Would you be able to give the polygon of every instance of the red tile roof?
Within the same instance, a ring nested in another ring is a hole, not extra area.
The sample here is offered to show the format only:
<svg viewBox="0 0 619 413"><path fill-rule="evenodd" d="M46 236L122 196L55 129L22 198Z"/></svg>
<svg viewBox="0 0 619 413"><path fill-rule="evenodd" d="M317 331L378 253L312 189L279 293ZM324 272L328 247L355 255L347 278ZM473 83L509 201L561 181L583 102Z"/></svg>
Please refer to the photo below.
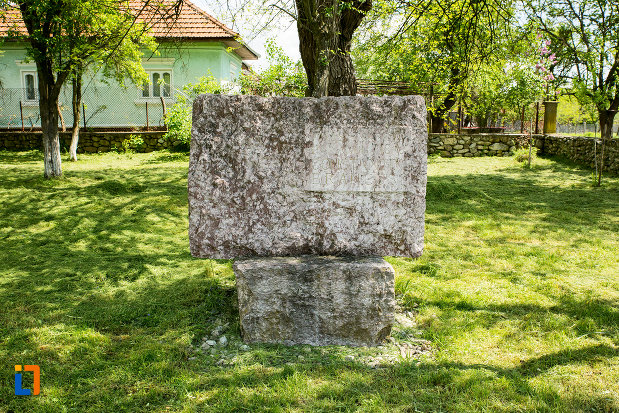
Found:
<svg viewBox="0 0 619 413"><path fill-rule="evenodd" d="M162 5L158 2L147 3L139 0L129 0L130 7L136 14L140 12L140 18L150 26L155 37L170 38L231 38L238 37L238 33L233 31L198 7L188 0L184 0L178 4L181 6L178 9L174 7L176 1L172 0L164 0Z"/></svg>
<svg viewBox="0 0 619 413"><path fill-rule="evenodd" d="M2 15L0 12L0 37L15 36L24 36L29 35L26 28L21 18L21 13L18 8L8 8Z"/></svg>
<svg viewBox="0 0 619 413"><path fill-rule="evenodd" d="M135 14L139 14L140 20L150 26L153 35L159 39L167 39L222 40L227 46L235 48L238 54L245 59L257 59L256 53L237 42L238 34L233 31L188 0L182 0L175 8L176 0L167 0L152 2L147 2L143 0L130 0L129 5ZM7 10L4 15L0 15L0 37L15 36L27 36L28 32L23 22L19 8L15 7Z"/></svg>

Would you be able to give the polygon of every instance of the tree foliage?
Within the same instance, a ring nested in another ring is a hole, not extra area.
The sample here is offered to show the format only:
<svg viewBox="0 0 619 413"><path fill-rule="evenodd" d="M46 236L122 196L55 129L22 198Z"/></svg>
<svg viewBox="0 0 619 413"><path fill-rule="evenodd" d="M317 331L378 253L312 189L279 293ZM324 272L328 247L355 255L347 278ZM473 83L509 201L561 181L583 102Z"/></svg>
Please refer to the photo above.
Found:
<svg viewBox="0 0 619 413"><path fill-rule="evenodd" d="M551 41L557 53L563 58L559 60L564 68L563 76L570 81L576 97L583 106L594 105L598 112L601 134L603 139L597 181L599 186L602 178L605 143L611 137L613 121L619 107L619 2L604 0L529 0L529 17Z"/></svg>
<svg viewBox="0 0 619 413"><path fill-rule="evenodd" d="M359 42L354 53L359 72L365 77L407 81L414 85L420 85L427 93L432 88L432 95L439 96L428 106L432 115L433 131L441 131L444 127L444 120L449 111L463 94L470 75L482 65L493 59L500 59L507 47L505 40L510 38L510 20L513 15L513 6L511 1L487 0L417 0L411 2L399 0L383 0L376 4L363 29L366 34Z"/></svg>

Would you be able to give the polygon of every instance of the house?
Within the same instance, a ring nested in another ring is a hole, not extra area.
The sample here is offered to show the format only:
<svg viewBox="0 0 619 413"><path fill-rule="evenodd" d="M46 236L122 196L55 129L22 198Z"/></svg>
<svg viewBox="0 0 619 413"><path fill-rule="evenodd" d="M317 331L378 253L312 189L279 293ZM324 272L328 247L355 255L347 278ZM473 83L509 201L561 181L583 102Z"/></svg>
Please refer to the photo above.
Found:
<svg viewBox="0 0 619 413"><path fill-rule="evenodd" d="M88 127L121 128L151 127L162 126L164 107L173 104L176 94L181 92L184 85L195 82L202 76L211 75L222 81L232 81L238 77L244 65L243 60L257 60L257 54L239 40L239 35L189 1L183 0L180 8L175 11L175 19L161 19L153 24L152 32L159 45L159 56L149 52L144 53L142 63L151 81L142 87L131 85L126 89L114 81L104 79L99 72L86 73L83 84L83 124ZM8 34L16 32L26 37L28 33L22 19L18 8L7 11L0 19L0 51L0 129L29 128L39 126L37 78L35 62L27 60L25 41L11 39ZM71 90L68 84L60 97L61 122L65 122L67 126L72 125ZM130 1L130 7L140 11L144 1Z"/></svg>

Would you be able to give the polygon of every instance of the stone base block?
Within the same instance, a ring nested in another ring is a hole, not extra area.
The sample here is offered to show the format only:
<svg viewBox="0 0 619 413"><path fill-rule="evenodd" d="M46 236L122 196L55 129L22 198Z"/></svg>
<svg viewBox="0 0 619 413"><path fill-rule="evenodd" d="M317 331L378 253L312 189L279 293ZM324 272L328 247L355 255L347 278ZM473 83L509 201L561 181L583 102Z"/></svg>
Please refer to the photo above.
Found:
<svg viewBox="0 0 619 413"><path fill-rule="evenodd" d="M370 346L380 344L390 333L393 322L395 306L394 289L394 269L380 257L365 257L361 258L302 256L241 259L234 261L234 270L237 284L241 327L243 338L246 342L281 343L288 345L300 344Z"/></svg>

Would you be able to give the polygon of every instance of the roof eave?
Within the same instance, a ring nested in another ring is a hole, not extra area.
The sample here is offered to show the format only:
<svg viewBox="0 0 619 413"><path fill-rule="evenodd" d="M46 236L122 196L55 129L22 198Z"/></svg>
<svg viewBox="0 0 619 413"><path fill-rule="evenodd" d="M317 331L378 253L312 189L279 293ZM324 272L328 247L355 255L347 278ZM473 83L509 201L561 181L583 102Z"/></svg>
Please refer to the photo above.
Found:
<svg viewBox="0 0 619 413"><path fill-rule="evenodd" d="M233 49L233 52L239 56L243 60L259 60L260 55L247 45L240 42L236 39L222 39L223 43L228 47Z"/></svg>

